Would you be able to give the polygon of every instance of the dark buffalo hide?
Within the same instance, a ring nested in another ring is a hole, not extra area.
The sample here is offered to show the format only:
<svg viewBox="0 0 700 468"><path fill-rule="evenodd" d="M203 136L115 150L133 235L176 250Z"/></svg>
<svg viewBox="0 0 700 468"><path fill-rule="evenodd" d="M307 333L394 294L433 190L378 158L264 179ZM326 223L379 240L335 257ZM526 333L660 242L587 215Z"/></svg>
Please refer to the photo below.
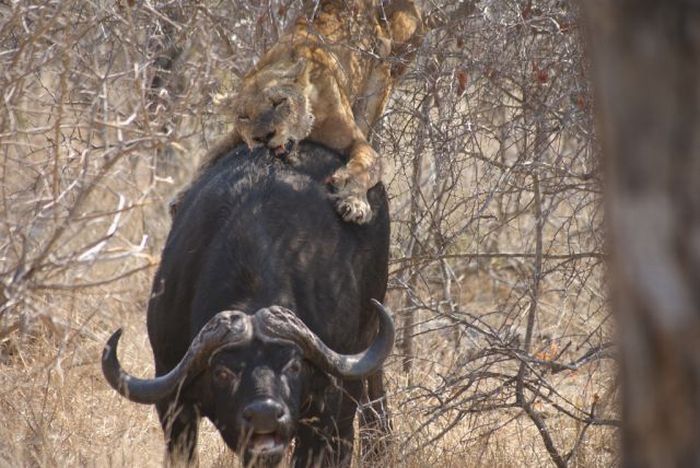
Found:
<svg viewBox="0 0 700 468"><path fill-rule="evenodd" d="M247 465L278 465L291 441L295 440L293 456L296 466L349 464L353 440L353 418L361 400L374 402L365 408L365 423L386 429L389 425L384 411L381 366L393 343L393 325L381 305L387 286L389 224L386 193L381 183L368 193L374 219L364 226L341 221L324 181L343 162L337 154L307 142L281 160L261 148L251 153L244 146L224 157L199 178L182 200L166 243L148 307L148 332L155 359L156 379L138 379L123 372L115 355L120 331L107 344L102 362L106 378L119 392L136 402L156 404L172 458L194 459L199 417L205 416L215 424L228 446L243 456Z"/></svg>

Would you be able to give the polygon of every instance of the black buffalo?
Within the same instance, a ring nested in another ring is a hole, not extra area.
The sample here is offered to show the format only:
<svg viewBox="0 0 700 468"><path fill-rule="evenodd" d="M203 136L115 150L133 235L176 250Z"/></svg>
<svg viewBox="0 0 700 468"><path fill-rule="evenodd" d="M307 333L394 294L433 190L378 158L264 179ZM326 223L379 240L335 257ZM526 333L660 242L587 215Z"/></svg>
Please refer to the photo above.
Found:
<svg viewBox="0 0 700 468"><path fill-rule="evenodd" d="M103 372L110 385L132 401L156 405L166 438L169 457L194 461L199 418L204 415L214 423L228 446L243 456L246 465L275 465L281 461L291 440L295 440L293 458L296 466L325 465L348 465L352 452L354 415L362 399L376 403L365 407L366 421L385 429L389 428L381 401L384 396L381 366L393 346L394 330L391 319L381 305L387 286L389 227L386 193L380 183L368 193L374 217L371 223L362 226L343 222L335 211L323 182L342 162L336 154L307 142L281 162L262 149L250 153L243 146L220 160L200 178L183 199L173 223L154 282L147 315L148 332L155 359L156 378L140 379L124 373L116 357L121 329L110 338L103 353Z"/></svg>

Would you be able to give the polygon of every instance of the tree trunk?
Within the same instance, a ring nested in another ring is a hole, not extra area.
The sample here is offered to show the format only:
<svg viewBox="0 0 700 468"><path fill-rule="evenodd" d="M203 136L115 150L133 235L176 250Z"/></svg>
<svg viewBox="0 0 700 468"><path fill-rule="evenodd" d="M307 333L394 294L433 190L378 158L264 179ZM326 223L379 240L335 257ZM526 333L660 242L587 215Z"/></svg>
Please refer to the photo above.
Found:
<svg viewBox="0 0 700 468"><path fill-rule="evenodd" d="M700 6L694 1L674 1L589 0L581 2L586 15L608 182L607 196L613 306L617 315L622 358L623 406L622 456L624 466L700 466Z"/></svg>

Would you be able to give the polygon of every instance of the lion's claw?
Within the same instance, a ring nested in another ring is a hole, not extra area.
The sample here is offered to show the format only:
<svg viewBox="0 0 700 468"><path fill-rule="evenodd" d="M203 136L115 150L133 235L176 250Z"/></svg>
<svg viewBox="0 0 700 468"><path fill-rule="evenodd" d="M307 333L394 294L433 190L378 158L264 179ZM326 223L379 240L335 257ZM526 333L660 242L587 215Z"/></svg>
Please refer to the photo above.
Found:
<svg viewBox="0 0 700 468"><path fill-rule="evenodd" d="M338 197L336 208L342 219L346 222L353 222L359 224L364 224L368 222L372 219L372 213L371 208L366 198L358 196L355 194L348 194L350 195Z"/></svg>

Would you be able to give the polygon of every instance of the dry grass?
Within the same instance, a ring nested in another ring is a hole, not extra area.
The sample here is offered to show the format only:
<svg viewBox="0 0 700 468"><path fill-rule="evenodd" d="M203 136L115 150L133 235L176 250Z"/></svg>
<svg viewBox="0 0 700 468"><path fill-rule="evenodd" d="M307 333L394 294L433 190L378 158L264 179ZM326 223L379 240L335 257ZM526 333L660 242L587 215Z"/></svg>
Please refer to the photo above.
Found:
<svg viewBox="0 0 700 468"><path fill-rule="evenodd" d="M3 416L0 431L0 466L161 466L164 447L161 429L153 408L128 402L108 387L101 374L99 359L103 343L114 328L125 326L125 336L120 351L123 362L137 375L152 375L152 357L145 331L143 301L148 293L148 273L128 281L129 295L134 296L130 305L107 304L99 321L92 317L80 326L90 337L73 330L63 337L37 328L10 357L5 352L0 377L0 412ZM427 429L422 426L430 414L419 390L405 391L406 381L396 360L389 365L388 378L398 446L406 444L401 453L392 453L390 466L420 467L433 466L457 467L472 466L545 466L550 462L536 429L519 410L488 412L465 416L446 436L434 443L430 440L451 422L451 412L446 412ZM615 457L615 432L609 429L594 429L589 432L577 453L573 466L610 466ZM610 370L600 372L583 372L562 376L556 387L571 399L590 400L594 394L605 396ZM201 466L225 466L234 461L212 425L205 421L200 430L199 454ZM541 408L558 442L569 447L580 429L550 408ZM451 361L448 351L428 365L418 365L413 379L427 389L439 386L441 364ZM101 300L77 298L84 311L106 306ZM425 343L431 349L430 356L436 356L440 343Z"/></svg>
<svg viewBox="0 0 700 468"><path fill-rule="evenodd" d="M102 377L98 358L103 343L77 336L58 343L43 335L4 365L0 385L0 412L4 415L0 434L0 466L161 466L163 451L162 434L154 409L128 402L109 389ZM447 418L432 425L430 431L418 430L424 418L421 407L410 402L412 395L402 390L403 384L398 372L390 370L389 379L393 395L391 399L397 438L400 443L411 440L411 449L395 459L390 465L412 467L435 466L457 467L468 466L543 466L550 463L536 430L518 411L478 414L464 419L436 444L429 440L447 423ZM121 353L129 368L139 375L150 375L152 369L150 352L144 332L142 311L132 310L113 321L126 327L126 338ZM574 466L610 466L616 447L614 430L591 430L577 453ZM232 459L213 427L205 422L200 431L199 451L201 466L221 466ZM561 390L575 398L589 398L594 393L605 394L606 382L588 382L589 375L568 376ZM578 431L567 420L551 410L550 427L560 443L570 446ZM432 374L418 377L426 386L436 377ZM108 330L96 330L96 336L106 339Z"/></svg>

